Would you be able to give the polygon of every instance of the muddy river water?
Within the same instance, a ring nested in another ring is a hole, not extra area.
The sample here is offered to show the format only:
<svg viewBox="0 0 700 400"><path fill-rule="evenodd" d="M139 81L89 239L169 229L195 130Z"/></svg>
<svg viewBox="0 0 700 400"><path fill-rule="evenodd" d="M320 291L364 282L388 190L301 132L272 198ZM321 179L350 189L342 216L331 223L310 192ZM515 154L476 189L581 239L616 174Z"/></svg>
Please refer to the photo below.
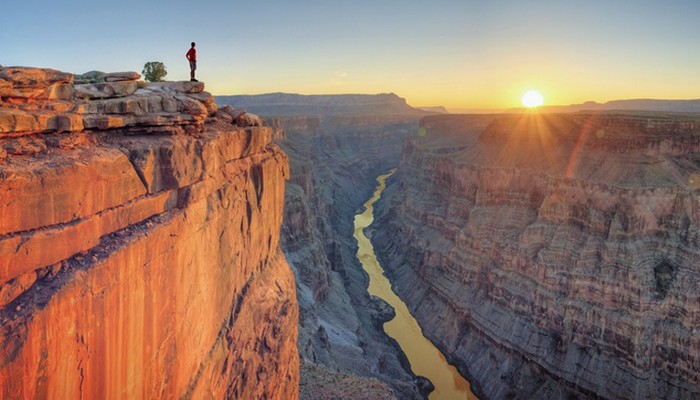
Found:
<svg viewBox="0 0 700 400"><path fill-rule="evenodd" d="M408 359L412 370L414 374L428 378L436 388L429 396L429 400L446 400L477 399L471 392L469 384L459 373L456 368L448 363L439 349L423 335L422 330L415 319L410 313L405 303L394 293L388 280L376 257L372 244L362 230L371 225L374 219L373 212L373 205L380 198L383 191L386 187L386 180L395 172L393 170L377 178L377 186L372 197L364 203L365 211L356 215L354 221L354 235L359 247L357 256L370 278L368 292L383 299L395 309L396 317L384 324L384 329L387 334L396 340Z"/></svg>

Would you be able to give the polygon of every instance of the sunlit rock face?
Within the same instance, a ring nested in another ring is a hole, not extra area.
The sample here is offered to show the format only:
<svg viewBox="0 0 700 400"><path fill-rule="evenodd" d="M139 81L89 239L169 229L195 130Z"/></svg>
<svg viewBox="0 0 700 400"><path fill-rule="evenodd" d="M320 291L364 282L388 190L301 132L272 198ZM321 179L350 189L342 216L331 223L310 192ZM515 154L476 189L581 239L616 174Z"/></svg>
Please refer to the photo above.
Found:
<svg viewBox="0 0 700 400"><path fill-rule="evenodd" d="M696 116L610 113L600 114L426 117L419 135L406 142L394 185L387 190L373 239L400 295L407 301L429 336L457 362L484 399L596 397L616 399L697 398L700 394L700 264L698 231L700 118Z"/></svg>
<svg viewBox="0 0 700 400"><path fill-rule="evenodd" d="M289 399L298 396L298 353L296 349L298 313L294 279L279 246L285 182L289 175L287 156L272 141L272 128L255 126L243 127L231 125L231 118L216 112L216 105L201 83L175 82L145 85L135 73L108 74L104 82L73 86L71 74L28 68L0 68L0 317L0 398L256 398Z"/></svg>

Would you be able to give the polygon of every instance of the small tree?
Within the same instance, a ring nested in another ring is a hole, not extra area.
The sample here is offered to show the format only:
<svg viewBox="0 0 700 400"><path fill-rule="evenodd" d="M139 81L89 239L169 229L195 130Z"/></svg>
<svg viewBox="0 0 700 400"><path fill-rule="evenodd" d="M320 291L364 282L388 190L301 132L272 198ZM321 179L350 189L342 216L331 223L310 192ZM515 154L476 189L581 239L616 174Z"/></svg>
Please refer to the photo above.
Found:
<svg viewBox="0 0 700 400"><path fill-rule="evenodd" d="M163 81L167 74L166 66L161 62L157 61L146 62L143 69L142 74L145 80L151 82L158 82Z"/></svg>

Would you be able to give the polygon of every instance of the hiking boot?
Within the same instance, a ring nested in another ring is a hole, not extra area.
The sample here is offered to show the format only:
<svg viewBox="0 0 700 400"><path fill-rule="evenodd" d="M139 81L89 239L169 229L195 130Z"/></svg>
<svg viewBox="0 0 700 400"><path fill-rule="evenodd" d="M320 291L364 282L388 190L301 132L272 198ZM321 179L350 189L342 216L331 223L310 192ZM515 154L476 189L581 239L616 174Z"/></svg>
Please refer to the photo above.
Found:
<svg viewBox="0 0 700 400"><path fill-rule="evenodd" d="M193 78L189 81L196 82L200 82L196 79Z"/></svg>

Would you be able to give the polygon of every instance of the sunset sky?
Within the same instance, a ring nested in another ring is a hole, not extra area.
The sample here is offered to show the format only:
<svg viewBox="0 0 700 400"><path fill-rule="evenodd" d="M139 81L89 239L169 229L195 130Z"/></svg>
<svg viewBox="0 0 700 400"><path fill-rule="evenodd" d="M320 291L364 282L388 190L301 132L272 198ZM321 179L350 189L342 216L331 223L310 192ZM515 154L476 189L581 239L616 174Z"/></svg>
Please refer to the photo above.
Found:
<svg viewBox="0 0 700 400"><path fill-rule="evenodd" d="M167 67L169 80L189 79L189 71L184 55L191 41L197 42L199 65L198 78L216 95L279 92L313 94L394 92L415 106L443 105L452 108L502 108L519 106L521 96L527 89L538 89L550 105L633 98L700 99L700 1L543 0L539 1L513 0L478 1L462 0L362 0L150 1L39 1L12 1L3 5L0 17L0 64L48 67L70 72L140 70L147 61L163 61Z"/></svg>

